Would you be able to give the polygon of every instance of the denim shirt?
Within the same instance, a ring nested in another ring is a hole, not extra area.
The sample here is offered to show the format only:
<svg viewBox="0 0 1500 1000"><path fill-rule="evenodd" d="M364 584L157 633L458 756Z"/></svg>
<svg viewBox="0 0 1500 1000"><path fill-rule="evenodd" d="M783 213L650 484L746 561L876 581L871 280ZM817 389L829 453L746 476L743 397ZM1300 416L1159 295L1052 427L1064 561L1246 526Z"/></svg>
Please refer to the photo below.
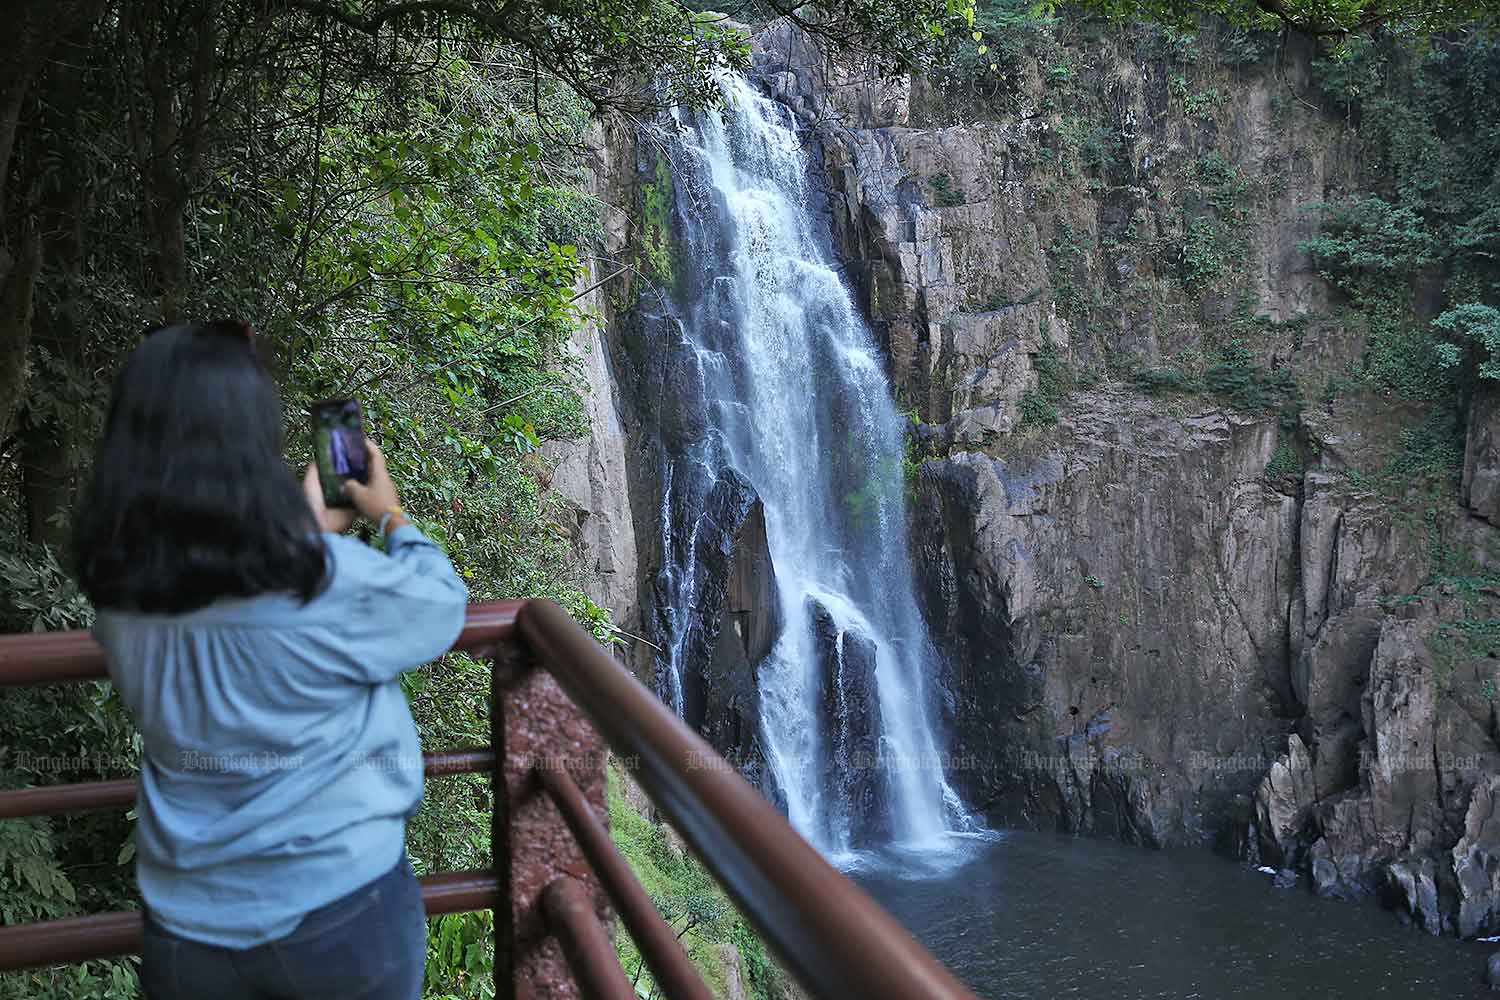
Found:
<svg viewBox="0 0 1500 1000"><path fill-rule="evenodd" d="M101 610L93 634L107 653L109 674L144 738L135 834L138 884L151 918L173 934L240 950L291 934L304 915L369 883L394 866L403 854L405 822L417 809L424 786L417 732L397 676L446 652L463 627L467 591L445 554L410 524L392 531L384 554L352 538L324 534L330 568L323 591L307 603L282 592L220 600L197 610L173 615Z"/></svg>

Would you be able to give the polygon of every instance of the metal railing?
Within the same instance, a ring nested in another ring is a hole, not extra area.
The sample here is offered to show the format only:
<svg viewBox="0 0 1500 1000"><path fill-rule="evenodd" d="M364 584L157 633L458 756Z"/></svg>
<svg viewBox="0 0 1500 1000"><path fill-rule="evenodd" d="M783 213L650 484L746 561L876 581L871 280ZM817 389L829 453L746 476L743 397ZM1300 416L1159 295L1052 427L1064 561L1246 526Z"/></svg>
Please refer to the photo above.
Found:
<svg viewBox="0 0 1500 1000"><path fill-rule="evenodd" d="M889 915L820 856L748 783L552 602L534 601L473 604L455 648L491 661L490 747L424 754L427 777L488 772L493 799L490 870L429 874L420 881L428 914L494 909L497 996L582 997L629 1000L637 995L616 958L605 924L616 910L664 995L672 1000L709 1000L711 993L607 833L604 821L604 745L633 764L635 779L805 989L819 999L974 1000L973 996ZM70 963L140 951L141 915L126 911L0 928L0 971ZM0 636L0 687L106 678L103 653L85 632ZM129 806L135 799L134 780L84 783L0 792L0 819Z"/></svg>

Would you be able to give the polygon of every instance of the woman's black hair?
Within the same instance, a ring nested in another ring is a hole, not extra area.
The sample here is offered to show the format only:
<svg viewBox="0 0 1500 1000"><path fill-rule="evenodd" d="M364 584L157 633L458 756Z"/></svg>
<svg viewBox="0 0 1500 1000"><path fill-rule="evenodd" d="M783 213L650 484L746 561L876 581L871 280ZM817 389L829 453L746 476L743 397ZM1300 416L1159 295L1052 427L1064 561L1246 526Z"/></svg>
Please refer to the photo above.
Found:
<svg viewBox="0 0 1500 1000"><path fill-rule="evenodd" d="M75 525L75 549L80 585L96 607L160 613L183 613L224 597L286 591L308 600L320 590L326 571L325 550L312 509L283 456L282 405L275 384L258 357L248 325L233 322L172 325L155 330L134 350L116 381L91 483L79 507Z"/></svg>

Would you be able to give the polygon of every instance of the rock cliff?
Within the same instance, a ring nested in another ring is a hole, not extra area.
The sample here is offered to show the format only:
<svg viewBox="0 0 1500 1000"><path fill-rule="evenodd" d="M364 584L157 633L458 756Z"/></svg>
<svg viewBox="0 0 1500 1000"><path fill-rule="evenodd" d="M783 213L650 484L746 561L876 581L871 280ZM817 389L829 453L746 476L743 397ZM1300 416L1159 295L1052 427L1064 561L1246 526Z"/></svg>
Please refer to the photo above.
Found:
<svg viewBox="0 0 1500 1000"><path fill-rule="evenodd" d="M1358 187L1358 132L1320 97L1309 44L1208 26L1195 37L1143 30L1030 35L1013 45L1009 72L987 92L937 79L885 83L827 57L784 24L757 35L756 68L768 90L800 115L827 187L831 227L913 423L910 519L926 614L947 661L946 707L963 793L993 821L1117 836L1149 845L1211 843L1303 875L1322 894L1391 900L1429 931L1472 935L1500 931L1495 664L1500 459L1493 396L1480 391L1465 403L1461 478L1372 475L1411 464L1414 435L1435 406L1394 397L1358 377L1374 336L1298 246L1319 231L1308 205Z"/></svg>

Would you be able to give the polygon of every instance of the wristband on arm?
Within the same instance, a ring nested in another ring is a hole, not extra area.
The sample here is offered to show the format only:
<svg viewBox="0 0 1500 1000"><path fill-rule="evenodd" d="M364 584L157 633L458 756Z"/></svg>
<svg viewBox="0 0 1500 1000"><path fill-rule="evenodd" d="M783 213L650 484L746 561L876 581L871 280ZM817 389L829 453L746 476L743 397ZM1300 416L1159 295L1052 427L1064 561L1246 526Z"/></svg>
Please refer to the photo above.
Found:
<svg viewBox="0 0 1500 1000"><path fill-rule="evenodd" d="M403 508L398 505L393 505L385 509L378 522L378 529L382 535L388 534L388 527L392 521L398 518L406 520Z"/></svg>

